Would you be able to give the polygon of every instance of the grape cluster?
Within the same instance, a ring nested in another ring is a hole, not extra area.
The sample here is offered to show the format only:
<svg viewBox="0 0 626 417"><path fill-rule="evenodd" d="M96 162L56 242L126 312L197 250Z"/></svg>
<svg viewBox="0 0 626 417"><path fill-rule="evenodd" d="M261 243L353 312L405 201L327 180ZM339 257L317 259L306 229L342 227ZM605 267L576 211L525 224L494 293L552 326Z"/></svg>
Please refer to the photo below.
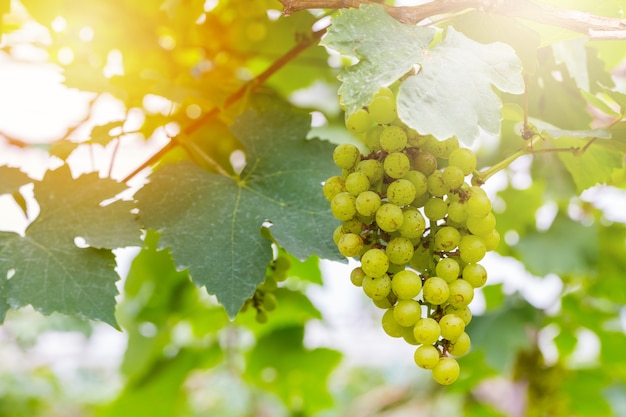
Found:
<svg viewBox="0 0 626 417"><path fill-rule="evenodd" d="M346 121L346 127L363 141L370 152L364 156L356 145L338 144L333 155L335 164L342 170L342 174L330 177L323 185L323 194L330 203L331 213L343 223L336 228L333 238L340 252L346 257L360 259L360 265L353 270L350 277L353 284L360 287L376 306L386 310L382 317L382 329L392 337L401 337L416 347L414 360L419 367L432 370L433 379L442 385L452 384L458 377L460 369L454 357L464 355L470 349L470 339L465 329L473 316L468 306L474 296L474 289L485 285L488 273L480 263L486 252L495 249L500 240L489 198L481 188L466 182L466 177L476 170L476 158L471 150L460 147L455 137L440 142L433 137L420 135L402 123L397 116L394 92L384 87L374 97L368 106L353 113Z"/></svg>
<svg viewBox="0 0 626 417"><path fill-rule="evenodd" d="M240 311L245 312L251 306L255 309L256 313L255 319L259 323L266 323L268 318L267 313L276 309L278 301L274 292L278 287L278 283L286 280L288 271L291 265L291 261L285 256L280 255L275 259L271 261L266 270L266 276L264 282L257 287L253 296L246 300Z"/></svg>

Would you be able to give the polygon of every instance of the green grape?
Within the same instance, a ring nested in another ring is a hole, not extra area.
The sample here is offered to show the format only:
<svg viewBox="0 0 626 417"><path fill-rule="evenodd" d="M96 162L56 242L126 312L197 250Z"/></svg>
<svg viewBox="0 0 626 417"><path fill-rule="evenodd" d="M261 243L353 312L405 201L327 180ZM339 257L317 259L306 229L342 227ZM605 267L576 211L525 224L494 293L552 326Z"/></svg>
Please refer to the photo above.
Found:
<svg viewBox="0 0 626 417"><path fill-rule="evenodd" d="M406 179L398 179L389 184L387 191L387 197L390 203L394 204L398 206L404 206L408 205L415 199L416 195L416 191L415 187L412 182Z"/></svg>
<svg viewBox="0 0 626 417"><path fill-rule="evenodd" d="M440 171L435 171L430 175L428 177L427 182L428 192L433 196L438 197L442 197L446 194L450 192L450 189L445 182L443 178L443 173Z"/></svg>
<svg viewBox="0 0 626 417"><path fill-rule="evenodd" d="M339 225L341 226L336 227L333 233L333 240L336 245L337 245L340 239L346 232L342 225Z"/></svg>
<svg viewBox="0 0 626 417"><path fill-rule="evenodd" d="M421 344L415 339L413 332L413 328L411 327L404 327L403 329L404 331L402 336L406 343L416 346Z"/></svg>
<svg viewBox="0 0 626 417"><path fill-rule="evenodd" d="M413 328L414 336L417 342L426 345L431 345L437 341L441 335L439 323L435 319L431 318L420 318L415 324Z"/></svg>
<svg viewBox="0 0 626 417"><path fill-rule="evenodd" d="M348 130L355 134L362 133L366 132L369 129L373 122L367 110L363 109L358 109L348 117L345 123Z"/></svg>
<svg viewBox="0 0 626 417"><path fill-rule="evenodd" d="M470 304L474 297L474 287L468 282L463 279L458 279L448 284L449 294L448 303L452 306L456 308L460 308L469 304Z"/></svg>
<svg viewBox="0 0 626 417"><path fill-rule="evenodd" d="M278 304L278 301L274 293L269 292L265 292L263 298L263 308L267 311L271 311L275 310Z"/></svg>
<svg viewBox="0 0 626 417"><path fill-rule="evenodd" d="M403 327L395 320L394 315L395 308L390 308L385 311L382 317L381 321L383 330L390 336L396 338L402 337L405 331Z"/></svg>
<svg viewBox="0 0 626 417"><path fill-rule="evenodd" d="M448 299L449 295L449 290L447 282L441 278L436 276L434 277L430 277L426 279L423 285L423 293L424 301L434 305L441 305Z"/></svg>
<svg viewBox="0 0 626 417"><path fill-rule="evenodd" d="M471 346L471 341L469 335L464 331L454 342L449 345L447 351L451 354L455 356L461 356L466 354L469 350Z"/></svg>
<svg viewBox="0 0 626 417"><path fill-rule="evenodd" d="M403 220L399 229L398 230L401 236L410 239L420 238L423 234L426 226L424 217L418 210L414 209L408 209L403 212Z"/></svg>
<svg viewBox="0 0 626 417"><path fill-rule="evenodd" d="M417 321L421 318L421 306L417 301L413 300L398 300L398 301L393 310L393 316L396 322L402 326L408 327L409 326L414 326Z"/></svg>
<svg viewBox="0 0 626 417"><path fill-rule="evenodd" d="M385 127L376 125L371 128L366 132L363 140L368 149L373 150L371 151L376 151L381 149L380 141L380 137Z"/></svg>
<svg viewBox="0 0 626 417"><path fill-rule="evenodd" d="M465 324L462 318L454 314L445 314L439 321L440 331L443 338L452 342L456 341L463 333L465 329Z"/></svg>
<svg viewBox="0 0 626 417"><path fill-rule="evenodd" d="M423 150L431 154L437 158L441 158L446 150L446 145L442 142L432 136L428 135L426 138L425 142L422 147Z"/></svg>
<svg viewBox="0 0 626 417"><path fill-rule="evenodd" d="M362 215L367 217L375 215L380 208L382 203L380 196L376 193L372 191L365 191L360 194L356 197L355 204L355 208L358 214Z"/></svg>
<svg viewBox="0 0 626 417"><path fill-rule="evenodd" d="M285 256L278 256L276 260L274 262L274 270L277 271L286 271L290 269L291 265L291 261Z"/></svg>
<svg viewBox="0 0 626 417"><path fill-rule="evenodd" d="M443 279L448 283L452 282L458 278L460 271L460 267L458 263L455 259L451 258L444 258L439 261L436 266L436 275Z"/></svg>
<svg viewBox="0 0 626 417"><path fill-rule="evenodd" d="M447 357L442 357L437 364L432 370L432 376L436 382L442 385L449 385L457 380L460 372L460 368L457 361L453 358Z"/></svg>
<svg viewBox="0 0 626 417"><path fill-rule="evenodd" d="M380 139L380 144L381 148L387 152L391 153L395 152L399 152L405 148L407 144L407 135L404 129L398 126L388 126L381 132Z"/></svg>
<svg viewBox="0 0 626 417"><path fill-rule="evenodd" d="M268 320L268 316L266 312L260 309L257 309L256 315L255 317L256 321L260 324L263 324L267 322Z"/></svg>
<svg viewBox="0 0 626 417"><path fill-rule="evenodd" d="M387 246L386 251L390 263L398 265L406 265L411 259L414 253L413 245L409 239L402 237L398 237L390 240Z"/></svg>
<svg viewBox="0 0 626 417"><path fill-rule="evenodd" d="M361 260L361 266L366 275L370 277L379 277L384 276L388 269L389 265L389 261L387 256L383 250L374 248L368 250L362 255Z"/></svg>
<svg viewBox="0 0 626 417"><path fill-rule="evenodd" d="M417 197L428 192L428 183L427 176L421 172L416 170L410 170L404 177L405 180L409 180L414 186L416 191L415 192Z"/></svg>
<svg viewBox="0 0 626 417"><path fill-rule="evenodd" d="M481 238L477 236L471 235L466 235L461 238L459 245L460 256L463 261L467 263L475 263L480 261L484 257L486 252L486 248L485 244Z"/></svg>
<svg viewBox="0 0 626 417"><path fill-rule="evenodd" d="M341 192L334 197L331 202L331 211L334 217L339 220L344 221L348 220L352 218L356 215L355 197L351 195L347 192Z"/></svg>
<svg viewBox="0 0 626 417"><path fill-rule="evenodd" d="M352 218L352 219L345 221L344 221L342 225L345 232L350 233L360 234L362 232L364 225L360 220L356 218Z"/></svg>
<svg viewBox="0 0 626 417"><path fill-rule="evenodd" d="M372 301L375 306L381 309L388 309L394 306L397 300L397 299L394 298L392 293L391 292L388 296L381 299L373 299Z"/></svg>
<svg viewBox="0 0 626 417"><path fill-rule="evenodd" d="M394 232L400 228L404 220L403 212L402 209L395 205L390 203L384 203L376 212L376 223L379 228L387 232Z"/></svg>
<svg viewBox="0 0 626 417"><path fill-rule="evenodd" d="M367 276L361 267L356 267L351 271L350 278L352 284L358 287L361 287L364 279Z"/></svg>
<svg viewBox="0 0 626 417"><path fill-rule="evenodd" d="M388 124L394 121L397 117L397 112L395 100L395 97L391 97L386 95L376 95L373 99L369 105L368 108L369 113L374 120L376 122L380 124Z"/></svg>
<svg viewBox="0 0 626 417"><path fill-rule="evenodd" d="M471 217L483 217L490 213L492 207L491 202L486 194L478 193L472 193L471 197L466 202L468 218Z"/></svg>
<svg viewBox="0 0 626 417"><path fill-rule="evenodd" d="M339 168L349 170L353 168L360 160L361 156L359 149L355 146L351 144L339 144L334 150L333 155L333 159L335 163Z"/></svg>
<svg viewBox="0 0 626 417"><path fill-rule="evenodd" d="M481 265L476 263L471 263L466 265L463 269L462 275L463 279L469 283L473 288L477 288L481 287L486 284L487 278L487 272L485 268Z"/></svg>
<svg viewBox="0 0 626 417"><path fill-rule="evenodd" d="M448 207L447 202L439 198L435 197L429 199L424 206L424 213L428 219L435 221L442 219L446 216Z"/></svg>
<svg viewBox="0 0 626 417"><path fill-rule="evenodd" d="M430 194L427 192L419 196L417 196L411 204L413 206L417 208L422 207L424 207L426 202L431 198Z"/></svg>
<svg viewBox="0 0 626 417"><path fill-rule="evenodd" d="M399 179L403 177L408 173L411 168L409 158L404 153L400 152L395 152L387 155L383 162L383 167L385 174L391 178Z"/></svg>
<svg viewBox="0 0 626 417"><path fill-rule="evenodd" d="M388 87L380 87L378 91L376 93L374 97L385 96L393 98L395 97L395 95L392 90Z"/></svg>
<svg viewBox="0 0 626 417"><path fill-rule="evenodd" d="M424 145L427 139L427 136L423 136L419 134L415 129L409 128L407 132L408 143L410 147L420 148Z"/></svg>
<svg viewBox="0 0 626 417"><path fill-rule="evenodd" d="M414 354L414 360L416 364L420 367L424 369L431 369L435 367L439 362L440 357L440 353L438 349L434 346L429 344L425 344L418 347Z"/></svg>
<svg viewBox="0 0 626 417"><path fill-rule="evenodd" d="M444 146L444 151L442 155L440 157L444 159L449 159L449 158L451 154L454 150L459 149L459 142L457 138L456 137L452 137L443 141L442 143Z"/></svg>
<svg viewBox="0 0 626 417"><path fill-rule="evenodd" d="M442 172L442 178L445 185L451 190L455 190L459 188L464 182L464 174L460 167L453 166L447 166Z"/></svg>
<svg viewBox="0 0 626 417"><path fill-rule="evenodd" d="M342 255L349 258L354 257L360 256L364 248L364 243L362 239L359 235L352 233L348 233L341 236L337 245L339 250Z"/></svg>
<svg viewBox="0 0 626 417"><path fill-rule="evenodd" d="M434 237L434 251L442 251L449 252L453 250L457 247L460 242L461 238L460 232L456 229L452 227L448 226L444 226L437 231Z"/></svg>
<svg viewBox="0 0 626 417"><path fill-rule="evenodd" d="M451 201L448 206L448 219L454 222L459 224L463 224L467 219L467 215L466 204L460 201Z"/></svg>
<svg viewBox="0 0 626 417"><path fill-rule="evenodd" d="M418 295L422 289L422 281L420 276L416 272L409 270L402 270L394 275L392 279L392 292L401 300L407 300L412 299Z"/></svg>
<svg viewBox="0 0 626 417"><path fill-rule="evenodd" d="M387 274L383 274L382 276L374 277L368 275L364 279L362 283L362 287L365 294L369 297L373 299L382 299L386 297L390 293L391 289L391 280Z"/></svg>
<svg viewBox="0 0 626 417"><path fill-rule="evenodd" d="M324 182L323 187L323 194L326 199L330 201L338 194L347 190L345 188L345 183L344 179L338 176L334 176L329 178Z"/></svg>
<svg viewBox="0 0 626 417"><path fill-rule="evenodd" d="M481 236L481 237L485 244L487 252L488 251L492 251L496 249L500 241L500 235L495 228L490 233Z"/></svg>
<svg viewBox="0 0 626 417"><path fill-rule="evenodd" d="M361 172L365 174L368 178L371 185L375 184L382 179L384 174L384 170L383 166L381 162L374 159L366 159L368 160L363 160L358 163L355 169L356 172Z"/></svg>
<svg viewBox="0 0 626 417"><path fill-rule="evenodd" d="M272 292L276 290L278 286L276 281L273 276L274 275L266 275L266 277L263 283L258 286L257 289L264 292Z"/></svg>
<svg viewBox="0 0 626 417"><path fill-rule="evenodd" d="M466 221L467 228L472 234L482 236L489 235L494 230L496 223L495 216L490 211L486 216L482 217L469 216Z"/></svg>
<svg viewBox="0 0 626 417"><path fill-rule="evenodd" d="M474 154L470 149L464 148L460 148L451 152L449 159L449 165L458 167L462 170L464 175L466 176L472 173L476 168L477 163L476 158Z"/></svg>
<svg viewBox="0 0 626 417"><path fill-rule="evenodd" d="M344 183L345 185L345 191L356 197L361 193L369 190L370 186L369 178L365 174L361 172L351 172L346 178Z"/></svg>
<svg viewBox="0 0 626 417"><path fill-rule="evenodd" d="M437 158L433 155L427 152L420 151L414 158L412 162L412 167L416 170L422 172L424 175L429 176L437 170Z"/></svg>
<svg viewBox="0 0 626 417"><path fill-rule="evenodd" d="M446 314L454 314L462 318L466 326L471 322L472 317L472 313L469 307L468 306L464 306L459 308L456 308L450 305L447 305L444 310L445 315Z"/></svg>
<svg viewBox="0 0 626 417"><path fill-rule="evenodd" d="M424 271L428 268L430 264L431 256L429 249L422 246L418 246L415 250L410 262L411 267L419 271Z"/></svg>

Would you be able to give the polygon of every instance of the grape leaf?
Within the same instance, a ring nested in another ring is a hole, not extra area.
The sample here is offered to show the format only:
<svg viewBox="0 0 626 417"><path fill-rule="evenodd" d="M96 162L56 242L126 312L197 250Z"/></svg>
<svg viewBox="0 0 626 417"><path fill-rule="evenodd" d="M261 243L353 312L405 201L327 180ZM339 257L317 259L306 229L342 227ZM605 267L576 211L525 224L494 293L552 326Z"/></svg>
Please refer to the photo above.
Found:
<svg viewBox="0 0 626 417"><path fill-rule="evenodd" d="M21 186L26 184L32 181L27 175L18 169L5 166L0 166L0 194L11 194L18 191Z"/></svg>
<svg viewBox="0 0 626 417"><path fill-rule="evenodd" d="M367 105L381 86L389 85L413 68L434 38L435 31L431 28L405 25L392 18L378 5L369 5L354 9L344 9L334 20L321 44L346 55L358 58L360 62L342 71L338 78L343 82L338 92L348 115Z"/></svg>
<svg viewBox="0 0 626 417"><path fill-rule="evenodd" d="M419 62L422 68L419 73L406 79L400 87L398 95L398 113L401 120L422 134L430 134L441 140L455 136L462 142L469 145L479 136L482 130L494 136L500 132L502 103L492 88L492 85L502 91L514 94L521 94L524 89L521 64L513 49L504 43L479 44L450 27L446 30L446 38L428 53L420 57Z"/></svg>
<svg viewBox="0 0 626 417"><path fill-rule="evenodd" d="M214 293L232 318L265 277L266 267L272 256L270 241L261 235L260 230L265 221L272 222L271 232L278 244L303 261L314 253L324 258L341 259L331 239L335 222L330 214L328 202L322 197L320 184L336 169L332 161L332 145L321 141L304 139L310 125L308 116L272 108L263 114L250 110L239 118L233 127L233 131L247 149L247 164L239 179L210 173L187 161L165 166L151 176L150 183L136 194L144 225L161 233L160 245L170 247L177 268L188 268L195 283Z"/></svg>
<svg viewBox="0 0 626 417"><path fill-rule="evenodd" d="M117 201L104 206L99 205L104 199L113 197L125 188L122 184L90 174L73 179L67 165L56 170L48 172L42 181L35 184L34 194L40 206L40 214L28 227L24 237L14 233L0 233L0 274L9 281L1 280L0 297L16 309L29 304L44 314L56 312L103 321L117 327L114 315L117 277L115 270L115 257L109 249L118 247L140 244L139 229L131 214L132 203ZM90 247L77 247L74 240L81 236Z"/></svg>

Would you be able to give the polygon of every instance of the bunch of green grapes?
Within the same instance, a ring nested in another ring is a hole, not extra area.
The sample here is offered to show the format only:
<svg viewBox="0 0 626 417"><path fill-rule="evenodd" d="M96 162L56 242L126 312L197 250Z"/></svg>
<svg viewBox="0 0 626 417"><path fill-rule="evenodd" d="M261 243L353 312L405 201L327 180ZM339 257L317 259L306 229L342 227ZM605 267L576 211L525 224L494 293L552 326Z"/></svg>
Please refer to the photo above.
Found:
<svg viewBox="0 0 626 417"><path fill-rule="evenodd" d="M271 261L266 270L266 276L264 282L257 287L253 296L246 300L240 311L245 312L249 307L253 307L256 312L255 318L258 323L266 323L268 318L267 313L276 309L278 301L274 292L278 287L278 283L286 280L288 271L291 265L291 261L285 256L280 255L275 259Z"/></svg>
<svg viewBox="0 0 626 417"><path fill-rule="evenodd" d="M474 296L474 289L483 286L487 279L487 272L480 262L488 251L495 249L500 239L488 195L479 187L470 185L465 179L476 170L476 157L471 150L460 147L455 137L441 142L430 136L422 136L402 123L397 117L394 92L384 87L375 96L368 106L353 113L346 121L347 128L361 138L370 152L364 155L355 145L343 144L336 147L333 156L335 164L343 171L340 175L330 177L322 187L334 217L343 222L335 230L333 238L343 256L360 260L360 265L351 272L351 279L378 307L386 310L382 318L382 327L391 337L401 337L416 347L414 358L417 366L432 370L433 378L440 384L452 384L458 377L460 369L454 357L464 355L470 349L470 339L465 330L472 317L469 305Z"/></svg>

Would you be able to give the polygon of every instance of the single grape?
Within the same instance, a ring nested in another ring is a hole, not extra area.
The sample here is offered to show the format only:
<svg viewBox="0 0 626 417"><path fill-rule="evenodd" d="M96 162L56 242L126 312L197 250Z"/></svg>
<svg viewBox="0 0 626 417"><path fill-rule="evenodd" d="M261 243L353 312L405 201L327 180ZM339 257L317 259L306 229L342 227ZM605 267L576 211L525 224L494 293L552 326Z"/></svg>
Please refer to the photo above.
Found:
<svg viewBox="0 0 626 417"><path fill-rule="evenodd" d="M350 278L352 284L358 287L362 286L363 281L366 276L366 275L362 268L360 267L356 267L351 271Z"/></svg>
<svg viewBox="0 0 626 417"><path fill-rule="evenodd" d="M271 311L275 310L278 304L278 301L274 293L269 292L265 292L263 296L263 300L262 304L265 311Z"/></svg>
<svg viewBox="0 0 626 417"><path fill-rule="evenodd" d="M361 266L366 275L370 277L379 277L383 276L387 272L389 265L389 261L387 256L383 250L374 248L368 250L362 255L361 260Z"/></svg>
<svg viewBox="0 0 626 417"><path fill-rule="evenodd" d="M417 301L413 300L399 300L395 306L393 310L393 316L396 322L402 326L414 326L416 322L420 319L421 315L421 306Z"/></svg>
<svg viewBox="0 0 626 417"><path fill-rule="evenodd" d="M385 311L382 317L381 321L383 330L390 336L396 338L402 337L405 331L403 327L395 320L394 315L395 308L390 308Z"/></svg>
<svg viewBox="0 0 626 417"><path fill-rule="evenodd" d="M431 369L435 367L438 363L440 358L440 353L438 349L434 346L429 344L425 344L418 347L414 354L414 360L416 364L420 367L424 369Z"/></svg>
<svg viewBox="0 0 626 417"><path fill-rule="evenodd" d="M423 234L426 226L424 217L418 210L414 209L408 209L403 212L403 220L399 229L398 230L401 236L410 239L420 238Z"/></svg>
<svg viewBox="0 0 626 417"><path fill-rule="evenodd" d="M492 207L491 202L486 194L473 193L467 201L466 204L468 217L483 217L490 213Z"/></svg>
<svg viewBox="0 0 626 417"><path fill-rule="evenodd" d="M467 218L467 208L465 203L460 201L451 201L448 206L448 219L454 222L461 224L465 222Z"/></svg>
<svg viewBox="0 0 626 417"><path fill-rule="evenodd" d="M428 180L426 175L419 171L415 170L410 170L404 177L404 179L408 180L414 185L415 189L416 197L427 193L428 189Z"/></svg>
<svg viewBox="0 0 626 417"><path fill-rule="evenodd" d="M356 218L353 218L343 222L342 225L345 232L350 233L360 234L362 232L364 225L360 220Z"/></svg>
<svg viewBox="0 0 626 417"><path fill-rule="evenodd" d="M449 161L449 166L455 166L461 169L465 176L471 174L476 168L477 163L476 158L474 154L470 149L464 148L460 148L455 150L450 154Z"/></svg>
<svg viewBox="0 0 626 417"><path fill-rule="evenodd" d="M460 271L460 266L456 260L452 258L444 258L439 261L436 266L436 275L443 279L448 283L452 282L458 278Z"/></svg>
<svg viewBox="0 0 626 417"><path fill-rule="evenodd" d="M371 184L375 184L383 178L384 172L383 166L381 162L374 159L367 159L359 162L356 167L354 171L364 173L368 178Z"/></svg>
<svg viewBox="0 0 626 417"><path fill-rule="evenodd" d="M473 288L477 288L481 287L486 284L487 278L487 272L485 268L481 265L476 263L471 263L466 265L463 269L462 276L464 280L471 284Z"/></svg>
<svg viewBox="0 0 626 417"><path fill-rule="evenodd" d="M477 236L471 235L466 235L461 238L459 245L460 256L463 261L467 263L475 263L480 261L484 256L486 252L486 248L485 244L481 238Z"/></svg>
<svg viewBox="0 0 626 417"><path fill-rule="evenodd" d="M414 269L418 271L425 271L430 265L431 255L429 249L422 246L418 246L415 250L413 256L410 261L410 266Z"/></svg>
<svg viewBox="0 0 626 417"><path fill-rule="evenodd" d="M380 87L378 91L376 92L374 97L385 96L393 98L396 97L392 89L388 87Z"/></svg>
<svg viewBox="0 0 626 417"><path fill-rule="evenodd" d="M449 295L449 290L448 285L445 280L439 277L430 277L423 283L423 296L425 301L431 304L436 305L441 305L448 299Z"/></svg>
<svg viewBox="0 0 626 417"><path fill-rule="evenodd" d="M324 182L323 187L323 194L326 199L330 201L338 194L347 190L345 188L345 183L344 179L338 176L334 176L329 178Z"/></svg>
<svg viewBox="0 0 626 417"><path fill-rule="evenodd" d="M376 212L376 223L379 228L387 232L393 232L399 229L404 221L404 217L402 209L395 205L390 203L384 203Z"/></svg>
<svg viewBox="0 0 626 417"><path fill-rule="evenodd" d="M352 218L356 215L355 197L351 195L347 192L341 192L334 197L331 202L331 211L334 217L339 220L344 221L348 220Z"/></svg>
<svg viewBox="0 0 626 417"><path fill-rule="evenodd" d="M442 357L437 364L432 370L432 376L436 382L442 385L449 385L457 380L460 372L460 368L457 361L453 358L447 357Z"/></svg>
<svg viewBox="0 0 626 417"><path fill-rule="evenodd" d="M464 306L459 308L456 308L450 305L449 305L445 307L444 312L446 314L454 314L462 318L465 323L466 326L470 323L472 318L472 314L470 309L468 306Z"/></svg>
<svg viewBox="0 0 626 417"><path fill-rule="evenodd" d="M415 336L416 341L425 345L431 345L437 341L441 335L439 323L435 319L426 317L428 318L420 318L415 324L413 328L414 338Z"/></svg>
<svg viewBox="0 0 626 417"><path fill-rule="evenodd" d="M430 135L428 135L422 147L423 150L431 154L437 158L441 158L446 150L446 145L441 141Z"/></svg>
<svg viewBox="0 0 626 417"><path fill-rule="evenodd" d="M362 287L365 294L369 297L373 299L382 299L386 297L390 293L391 289L391 280L387 274L383 274L382 276L376 277L366 276L362 283Z"/></svg>
<svg viewBox="0 0 626 417"><path fill-rule="evenodd" d="M415 298L419 294L422 289L422 281L420 276L416 272L409 270L402 270L394 275L392 279L392 292L401 300L407 300Z"/></svg>
<svg viewBox="0 0 626 417"><path fill-rule="evenodd" d="M413 169L422 172L424 175L429 176L437 170L437 158L433 155L427 152L420 151L413 159L412 164Z"/></svg>
<svg viewBox="0 0 626 417"><path fill-rule="evenodd" d="M463 333L465 329L465 324L462 318L454 314L445 314L439 321L441 336L445 339L453 342L457 340Z"/></svg>
<svg viewBox="0 0 626 417"><path fill-rule="evenodd" d="M388 296L381 299L373 299L372 301L375 306L381 309L388 309L394 306L397 301L397 299L393 298L393 294L391 292Z"/></svg>
<svg viewBox="0 0 626 417"><path fill-rule="evenodd" d="M455 308L459 308L470 304L474 297L474 287L468 282L463 279L458 279L448 284L449 294L448 303Z"/></svg>
<svg viewBox="0 0 626 417"><path fill-rule="evenodd" d="M267 322L268 321L268 317L267 313L263 310L261 309L257 309L255 319L259 324L263 324Z"/></svg>
<svg viewBox="0 0 626 417"><path fill-rule="evenodd" d="M407 135L404 129L398 126L388 126L381 132L380 139L380 144L382 149L389 153L398 152L402 150L406 147L407 143Z"/></svg>
<svg viewBox="0 0 626 417"><path fill-rule="evenodd" d="M402 237L398 237L390 240L388 244L386 249L386 253L388 257L390 262L397 265L404 265L408 263L411 259L413 255L414 251L413 245L409 239Z"/></svg>
<svg viewBox="0 0 626 417"><path fill-rule="evenodd" d="M351 172L346 178L344 183L345 185L345 191L356 197L361 193L369 190L370 186L369 178L365 174L361 172Z"/></svg>
<svg viewBox="0 0 626 417"><path fill-rule="evenodd" d="M399 152L395 152L387 155L383 162L383 167L385 174L391 178L399 179L405 176L409 171L411 167L409 159L405 153Z"/></svg>
<svg viewBox="0 0 626 417"><path fill-rule="evenodd" d="M340 239L346 232L342 225L336 227L333 233L333 240L336 245L338 244Z"/></svg>
<svg viewBox="0 0 626 417"><path fill-rule="evenodd" d="M461 239L461 235L459 231L452 227L448 226L444 226L435 233L434 240L434 251L442 251L449 252L455 249L459 244Z"/></svg>
<svg viewBox="0 0 626 417"><path fill-rule="evenodd" d="M459 188L464 182L464 174L460 167L452 166L448 166L443 170L442 174L442 178L445 185L451 190L455 190Z"/></svg>
<svg viewBox="0 0 626 417"><path fill-rule="evenodd" d="M363 216L371 216L375 215L380 208L382 203L380 196L376 193L372 191L364 191L357 196L355 200L355 209L357 213Z"/></svg>
<svg viewBox="0 0 626 417"><path fill-rule="evenodd" d="M491 211L486 216L480 217L471 216L467 218L466 223L468 229L472 234L482 236L489 235L495 228L496 222L495 217Z"/></svg>
<svg viewBox="0 0 626 417"><path fill-rule="evenodd" d="M390 203L394 204L398 206L404 206L408 205L415 199L416 195L416 191L415 187L412 182L406 179L398 179L389 184L387 191L387 197ZM347 187L347 179L346 181L346 189Z"/></svg>
<svg viewBox="0 0 626 417"><path fill-rule="evenodd" d="M341 236L337 245L339 250L342 255L349 258L354 257L360 256L362 252L364 247L364 243L362 239L359 235L352 233L348 233Z"/></svg>
<svg viewBox="0 0 626 417"><path fill-rule="evenodd" d="M394 121L397 117L397 112L395 100L395 97L391 97L386 95L376 95L373 99L369 105L368 108L369 113L376 123L383 124L388 124Z"/></svg>
<svg viewBox="0 0 626 417"><path fill-rule="evenodd" d="M454 342L449 345L447 351L451 354L455 356L461 356L467 353L471 346L471 341L469 335L464 331Z"/></svg>
<svg viewBox="0 0 626 417"><path fill-rule="evenodd" d="M367 148L373 151L377 151L381 149L380 140L380 136L385 127L376 125L367 130L364 136L363 141Z"/></svg>
<svg viewBox="0 0 626 417"><path fill-rule="evenodd" d="M447 212L448 207L447 202L440 198L434 197L429 199L424 206L424 213L428 219L435 221L439 220L444 218Z"/></svg>
<svg viewBox="0 0 626 417"><path fill-rule="evenodd" d="M405 342L411 345L417 346L421 344L415 339L413 332L413 328L411 327L403 327L404 331L402 336Z"/></svg>
<svg viewBox="0 0 626 417"><path fill-rule="evenodd" d="M363 109L358 109L347 118L345 123L348 130L355 134L362 133L366 132L369 129L373 122L367 110Z"/></svg>
<svg viewBox="0 0 626 417"><path fill-rule="evenodd" d="M456 137L452 137L443 141L442 143L444 146L444 151L442 155L440 157L444 159L449 159L449 158L451 154L454 150L459 149L459 142L457 138Z"/></svg>
<svg viewBox="0 0 626 417"><path fill-rule="evenodd" d="M349 170L353 168L360 160L361 156L359 149L355 146L351 144L339 144L334 150L333 155L333 159L335 163L339 168Z"/></svg>
<svg viewBox="0 0 626 417"><path fill-rule="evenodd" d="M445 182L443 177L443 173L440 171L434 171L428 178L427 182L428 192L433 196L438 197L442 197L446 194L450 192L450 189Z"/></svg>
<svg viewBox="0 0 626 417"><path fill-rule="evenodd" d="M491 251L496 249L500 241L500 235L495 228L490 233L481 236L481 237L485 244L487 251Z"/></svg>

